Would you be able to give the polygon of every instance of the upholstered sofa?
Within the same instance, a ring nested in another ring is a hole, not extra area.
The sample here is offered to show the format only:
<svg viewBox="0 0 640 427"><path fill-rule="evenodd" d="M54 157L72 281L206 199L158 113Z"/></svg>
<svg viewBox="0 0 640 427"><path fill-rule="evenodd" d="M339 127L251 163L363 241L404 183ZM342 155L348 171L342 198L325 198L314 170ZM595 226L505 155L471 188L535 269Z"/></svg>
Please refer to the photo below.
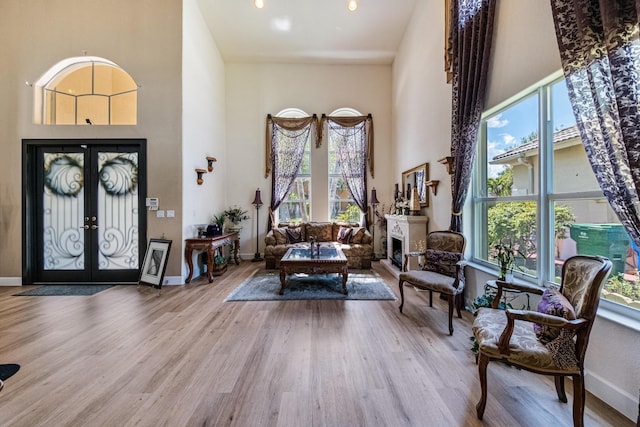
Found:
<svg viewBox="0 0 640 427"><path fill-rule="evenodd" d="M265 238L265 260L267 269L274 269L279 268L280 260L290 247L308 247L312 237L317 242L334 242L340 246L348 261L348 267L356 269L370 269L373 250L372 245L372 237L369 231L357 224L332 222L310 222L302 223L280 224L268 232Z"/></svg>

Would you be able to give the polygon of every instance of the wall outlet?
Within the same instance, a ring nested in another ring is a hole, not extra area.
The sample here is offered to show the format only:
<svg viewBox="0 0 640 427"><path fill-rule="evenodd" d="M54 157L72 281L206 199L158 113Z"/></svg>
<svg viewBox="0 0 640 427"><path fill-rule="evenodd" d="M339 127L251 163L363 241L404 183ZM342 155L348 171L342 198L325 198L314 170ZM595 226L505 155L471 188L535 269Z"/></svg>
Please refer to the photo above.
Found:
<svg viewBox="0 0 640 427"><path fill-rule="evenodd" d="M164 218L165 216L165 211L163 210L157 210L156 214L157 218Z"/></svg>
<svg viewBox="0 0 640 427"><path fill-rule="evenodd" d="M175 210L167 210L167 212L166 213L168 218L174 218L175 216Z"/></svg>

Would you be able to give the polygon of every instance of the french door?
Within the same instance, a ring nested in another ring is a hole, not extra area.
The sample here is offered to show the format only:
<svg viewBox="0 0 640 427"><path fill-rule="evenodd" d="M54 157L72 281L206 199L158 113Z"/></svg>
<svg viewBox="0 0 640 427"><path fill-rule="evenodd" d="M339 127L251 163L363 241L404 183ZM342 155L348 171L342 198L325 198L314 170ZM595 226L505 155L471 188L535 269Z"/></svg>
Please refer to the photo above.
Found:
<svg viewBox="0 0 640 427"><path fill-rule="evenodd" d="M146 213L144 207L146 184L144 180L146 140L63 140L45 141L24 140L23 145L25 161L25 194L23 198L26 215L24 222L25 247L23 273L23 283L81 282L86 283L116 283L137 282L146 239Z"/></svg>

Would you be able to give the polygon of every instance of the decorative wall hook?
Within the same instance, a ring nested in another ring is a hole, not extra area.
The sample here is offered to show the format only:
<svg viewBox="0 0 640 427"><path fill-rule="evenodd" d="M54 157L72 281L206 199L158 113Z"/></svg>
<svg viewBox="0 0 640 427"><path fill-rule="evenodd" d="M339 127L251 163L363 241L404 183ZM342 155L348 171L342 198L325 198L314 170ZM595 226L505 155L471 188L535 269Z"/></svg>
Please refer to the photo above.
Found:
<svg viewBox="0 0 640 427"><path fill-rule="evenodd" d="M454 173L453 169L453 165L454 159L452 156L448 156L438 160L438 162L446 166L447 173L452 174Z"/></svg>
<svg viewBox="0 0 640 427"><path fill-rule="evenodd" d="M440 181L438 180L428 180L430 181L426 181L425 184L427 187L431 188L432 191L434 196L437 195L437 187Z"/></svg>
<svg viewBox="0 0 640 427"><path fill-rule="evenodd" d="M206 159L208 163L208 168L207 168L209 172L212 172L214 168L213 166L213 162L217 162L217 159L214 157L207 156Z"/></svg>
<svg viewBox="0 0 640 427"><path fill-rule="evenodd" d="M197 175L197 183L198 185L202 185L203 181L202 175L208 172L204 169L195 169L195 171Z"/></svg>

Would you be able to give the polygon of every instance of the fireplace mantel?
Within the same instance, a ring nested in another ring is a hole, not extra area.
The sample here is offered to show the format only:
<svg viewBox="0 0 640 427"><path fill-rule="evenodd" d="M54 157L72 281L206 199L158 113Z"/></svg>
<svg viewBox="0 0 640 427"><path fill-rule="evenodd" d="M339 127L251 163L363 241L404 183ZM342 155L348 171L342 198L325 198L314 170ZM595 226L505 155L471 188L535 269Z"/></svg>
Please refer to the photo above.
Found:
<svg viewBox="0 0 640 427"><path fill-rule="evenodd" d="M392 272L399 272L401 268L398 264L401 264L405 253L417 250L417 243L420 241L426 242L428 220L428 216L415 216L393 215L386 214L385 217L387 221L387 259L383 261L384 266ZM401 252L399 262L396 261L394 266L394 238L396 241L396 253L400 248ZM412 260L416 265L411 264L411 268L417 268L417 260Z"/></svg>

